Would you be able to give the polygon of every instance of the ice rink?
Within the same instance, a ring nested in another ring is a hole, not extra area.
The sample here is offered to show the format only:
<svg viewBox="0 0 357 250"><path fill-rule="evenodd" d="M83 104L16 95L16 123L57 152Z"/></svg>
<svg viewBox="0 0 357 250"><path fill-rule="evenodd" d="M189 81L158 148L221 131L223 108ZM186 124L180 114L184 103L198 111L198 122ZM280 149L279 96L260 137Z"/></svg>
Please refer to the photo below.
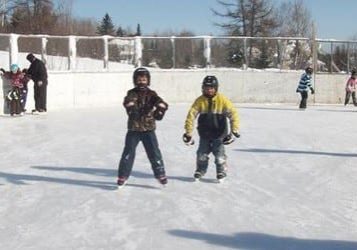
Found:
<svg viewBox="0 0 357 250"><path fill-rule="evenodd" d="M195 155L198 144L188 147L181 141L185 116L190 104L171 105L165 119L157 123L157 134L169 179L168 187L162 188L154 178L141 143L138 148L132 176L125 187L118 190L115 183L118 163L123 147L127 117L122 107L98 108L50 111L46 116L0 117L1 158L0 173L0 250L94 249L152 250L213 249L285 250L357 250L357 109L351 105L347 107L340 105L310 105L306 111L299 111L294 105L269 105L237 104L241 121L241 139L226 147L229 169L227 180L221 184L215 183L215 170L211 156L209 171L201 183L193 183L192 178L195 167Z"/></svg>

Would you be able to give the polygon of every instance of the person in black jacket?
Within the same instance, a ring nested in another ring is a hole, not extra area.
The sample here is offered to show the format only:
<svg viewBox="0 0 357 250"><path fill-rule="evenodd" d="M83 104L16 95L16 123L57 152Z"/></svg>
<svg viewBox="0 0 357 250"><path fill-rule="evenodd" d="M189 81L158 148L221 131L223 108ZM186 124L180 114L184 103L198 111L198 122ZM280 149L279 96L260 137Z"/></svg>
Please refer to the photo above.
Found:
<svg viewBox="0 0 357 250"><path fill-rule="evenodd" d="M41 60L37 59L32 53L28 54L26 58L31 64L28 70L27 69L27 73L33 81L34 83L34 89L35 109L31 111L34 114L44 113L47 112L47 86L48 82L47 77L47 70L45 65Z"/></svg>

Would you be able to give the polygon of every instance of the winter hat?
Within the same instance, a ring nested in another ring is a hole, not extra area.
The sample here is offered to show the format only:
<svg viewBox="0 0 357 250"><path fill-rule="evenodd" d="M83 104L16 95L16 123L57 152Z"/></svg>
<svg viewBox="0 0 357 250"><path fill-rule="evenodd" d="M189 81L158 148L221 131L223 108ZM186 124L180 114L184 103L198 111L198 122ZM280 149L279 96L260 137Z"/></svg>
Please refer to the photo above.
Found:
<svg viewBox="0 0 357 250"><path fill-rule="evenodd" d="M32 62L35 58L35 56L31 53L27 55L26 58L28 61Z"/></svg>
<svg viewBox="0 0 357 250"><path fill-rule="evenodd" d="M19 71L19 66L16 64L11 64L10 69L11 72L13 73L17 73L18 69Z"/></svg>

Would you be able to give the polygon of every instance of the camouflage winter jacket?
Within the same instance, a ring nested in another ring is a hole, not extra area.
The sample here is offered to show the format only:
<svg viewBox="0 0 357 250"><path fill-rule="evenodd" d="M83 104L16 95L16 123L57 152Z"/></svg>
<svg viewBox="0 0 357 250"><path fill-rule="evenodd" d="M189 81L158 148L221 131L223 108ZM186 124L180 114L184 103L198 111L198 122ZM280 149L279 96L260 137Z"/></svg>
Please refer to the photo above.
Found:
<svg viewBox="0 0 357 250"><path fill-rule="evenodd" d="M156 92L148 88L142 89L137 88L133 88L127 92L127 94L124 100L123 104L126 109L128 116L128 130L133 131L138 131L142 132L155 130L156 126L154 113L159 107L160 103L165 105L165 112L169 105L165 102L164 102L162 98L158 96Z"/></svg>

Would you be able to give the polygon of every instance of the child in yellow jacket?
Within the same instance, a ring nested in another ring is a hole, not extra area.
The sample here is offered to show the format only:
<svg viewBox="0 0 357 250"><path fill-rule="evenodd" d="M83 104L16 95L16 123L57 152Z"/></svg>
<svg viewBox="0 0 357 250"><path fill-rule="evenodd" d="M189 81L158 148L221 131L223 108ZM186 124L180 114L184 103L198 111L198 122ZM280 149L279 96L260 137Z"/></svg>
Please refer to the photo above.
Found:
<svg viewBox="0 0 357 250"><path fill-rule="evenodd" d="M198 133L200 138L197 153L197 163L194 175L195 180L199 180L206 173L208 166L209 154L213 153L215 159L217 179L220 183L226 176L226 157L224 146L233 142L235 137L240 138L239 129L239 118L238 113L231 101L221 93L218 93L218 79L214 76L206 76L203 81L202 86L202 95L198 97L192 105L187 115L185 123L185 132L183 136L183 141L188 145L192 145L194 142L192 137L195 119L198 115Z"/></svg>

